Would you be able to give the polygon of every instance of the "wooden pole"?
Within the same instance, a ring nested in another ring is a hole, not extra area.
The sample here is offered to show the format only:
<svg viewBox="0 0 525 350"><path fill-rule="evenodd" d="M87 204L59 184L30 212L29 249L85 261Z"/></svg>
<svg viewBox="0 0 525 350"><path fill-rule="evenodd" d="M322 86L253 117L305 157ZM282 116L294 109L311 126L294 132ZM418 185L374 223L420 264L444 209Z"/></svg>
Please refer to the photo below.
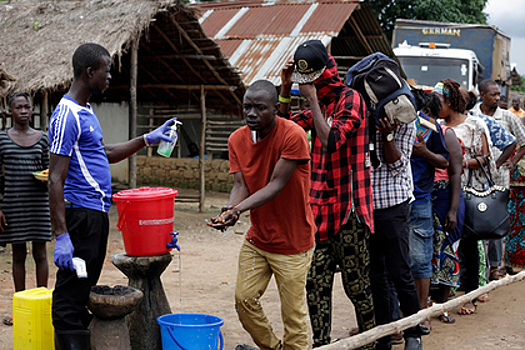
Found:
<svg viewBox="0 0 525 350"><path fill-rule="evenodd" d="M435 304L427 309L421 310L418 313L391 323L375 327L372 329L354 336L339 341L331 344L319 347L318 350L346 350L355 349L375 341L385 336L394 334L398 332L415 326L423 322L428 318L440 315L446 311L450 311L484 294L494 290L501 286L508 285L525 279L525 270L514 276L509 275L502 279L492 282L469 293L442 304Z"/></svg>
<svg viewBox="0 0 525 350"><path fill-rule="evenodd" d="M48 125L48 112L49 114L48 106L49 108L48 101L48 96L49 96L47 91L44 91L42 97L40 115L40 126L42 130L47 131Z"/></svg>
<svg viewBox="0 0 525 350"><path fill-rule="evenodd" d="M200 171L200 187L199 212L204 212L205 192L205 161L204 157L205 151L205 145L206 123L206 113L205 94L205 90L204 85L201 85L201 96L200 100L201 104L201 130L199 159Z"/></svg>
<svg viewBox="0 0 525 350"><path fill-rule="evenodd" d="M149 127L147 130L148 133L154 129L154 118L153 120L154 113L154 109L152 108L150 108L149 114L151 118L149 118ZM153 151L152 147L147 147L147 157L149 158L153 156Z"/></svg>
<svg viewBox="0 0 525 350"><path fill-rule="evenodd" d="M130 74L130 93L129 116L129 138L133 140L136 136L137 122L137 82L138 60L138 38L134 38L131 42L130 49L131 53ZM129 159L129 188L136 188L137 185L136 180L136 156L134 153Z"/></svg>

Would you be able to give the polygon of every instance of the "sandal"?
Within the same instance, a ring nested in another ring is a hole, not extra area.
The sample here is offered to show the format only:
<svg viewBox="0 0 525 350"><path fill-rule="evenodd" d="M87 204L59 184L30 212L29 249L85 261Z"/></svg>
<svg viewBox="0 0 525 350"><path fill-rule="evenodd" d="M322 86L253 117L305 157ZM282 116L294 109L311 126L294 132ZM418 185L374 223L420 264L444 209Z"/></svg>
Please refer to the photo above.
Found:
<svg viewBox="0 0 525 350"><path fill-rule="evenodd" d="M395 345L397 344L401 344L404 342L403 333L401 330L400 332L399 332L395 334L391 335L391 344Z"/></svg>
<svg viewBox="0 0 525 350"><path fill-rule="evenodd" d="M513 270L515 269L511 266L507 266L509 265L505 266L505 273L511 275L515 275L519 273L519 271Z"/></svg>
<svg viewBox="0 0 525 350"><path fill-rule="evenodd" d="M423 324L420 324L421 334L424 335L429 335L431 331L432 327L431 328L430 320L426 319Z"/></svg>
<svg viewBox="0 0 525 350"><path fill-rule="evenodd" d="M501 279L505 277L505 274L501 271L498 269L492 269L490 272L489 276L489 280L492 281L500 280Z"/></svg>
<svg viewBox="0 0 525 350"><path fill-rule="evenodd" d="M442 322L447 324L451 324L455 323L456 320L454 318L450 313L446 312L445 312L437 317Z"/></svg>
<svg viewBox="0 0 525 350"><path fill-rule="evenodd" d="M12 316L8 316L3 319L3 323L8 326L12 326L13 324Z"/></svg>
<svg viewBox="0 0 525 350"><path fill-rule="evenodd" d="M485 303L490 301L491 299L488 293L486 293L482 295L477 298L478 301L483 302Z"/></svg>
<svg viewBox="0 0 525 350"><path fill-rule="evenodd" d="M465 306L462 306L460 310L458 312L459 315L473 315L476 310L476 306L474 303L474 308L470 308Z"/></svg>

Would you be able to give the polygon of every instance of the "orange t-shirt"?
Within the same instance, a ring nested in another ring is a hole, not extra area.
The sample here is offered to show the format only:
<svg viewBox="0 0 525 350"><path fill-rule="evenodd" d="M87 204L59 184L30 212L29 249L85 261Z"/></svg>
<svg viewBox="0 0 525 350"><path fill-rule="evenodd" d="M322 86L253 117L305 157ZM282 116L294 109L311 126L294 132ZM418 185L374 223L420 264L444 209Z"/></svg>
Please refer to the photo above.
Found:
<svg viewBox="0 0 525 350"><path fill-rule="evenodd" d="M248 241L256 247L267 252L290 255L307 251L314 246L315 225L310 206L310 173L308 140L303 129L291 121L277 117L276 125L266 137L255 144L251 136L251 130L246 126L239 129L231 135L228 142L230 162L230 173L242 172L243 177L250 194L253 194L268 184L277 162L281 158L299 161L291 176L278 196L265 204L250 211L251 226L245 236Z"/></svg>

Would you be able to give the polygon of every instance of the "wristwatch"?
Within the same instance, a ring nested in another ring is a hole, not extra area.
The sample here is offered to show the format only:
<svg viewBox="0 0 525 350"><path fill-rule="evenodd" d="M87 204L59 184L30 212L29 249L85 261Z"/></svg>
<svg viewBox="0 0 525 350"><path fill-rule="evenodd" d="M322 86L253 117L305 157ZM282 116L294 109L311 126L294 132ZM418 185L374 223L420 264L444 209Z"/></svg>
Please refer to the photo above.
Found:
<svg viewBox="0 0 525 350"><path fill-rule="evenodd" d="M394 134L392 132L388 134L387 133L386 140L387 142L391 142L394 138Z"/></svg>

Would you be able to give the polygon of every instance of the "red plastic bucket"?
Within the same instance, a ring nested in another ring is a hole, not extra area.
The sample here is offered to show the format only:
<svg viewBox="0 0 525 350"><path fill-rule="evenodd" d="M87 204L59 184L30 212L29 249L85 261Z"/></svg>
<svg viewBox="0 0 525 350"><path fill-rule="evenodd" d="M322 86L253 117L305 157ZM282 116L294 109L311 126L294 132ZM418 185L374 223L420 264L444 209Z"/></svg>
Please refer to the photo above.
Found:
<svg viewBox="0 0 525 350"><path fill-rule="evenodd" d="M168 254L171 248L166 248L166 244L171 241L171 237L170 233L173 232L174 218L174 198L178 195L178 191L170 188L162 187L143 187L136 189L132 189L120 191L112 196L117 205L118 214L117 229L122 233L126 254L134 256L155 255Z"/></svg>

